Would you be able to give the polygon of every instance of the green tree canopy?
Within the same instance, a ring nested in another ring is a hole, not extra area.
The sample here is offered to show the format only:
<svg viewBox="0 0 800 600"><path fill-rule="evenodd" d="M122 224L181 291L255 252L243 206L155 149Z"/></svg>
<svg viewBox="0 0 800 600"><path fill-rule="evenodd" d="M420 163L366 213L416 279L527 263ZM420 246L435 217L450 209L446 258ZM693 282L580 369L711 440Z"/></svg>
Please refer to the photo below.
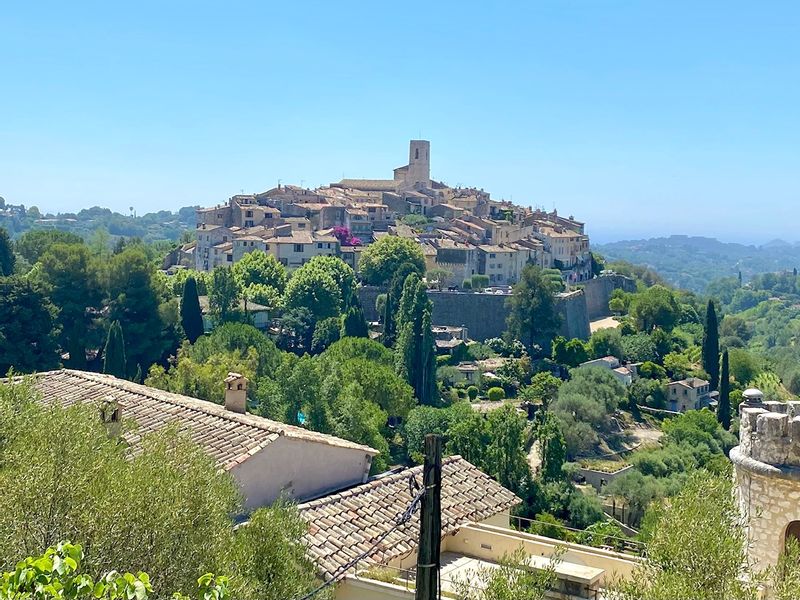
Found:
<svg viewBox="0 0 800 600"><path fill-rule="evenodd" d="M590 356L594 359L612 356L622 359L624 355L621 333L618 328L605 328L594 332L591 336L588 343Z"/></svg>
<svg viewBox="0 0 800 600"><path fill-rule="evenodd" d="M15 257L10 238L6 230L0 227L0 277L13 275L15 263Z"/></svg>
<svg viewBox="0 0 800 600"><path fill-rule="evenodd" d="M216 266L212 272L208 297L210 312L218 322L223 323L233 318L238 310L241 294L241 290L230 269L222 266Z"/></svg>
<svg viewBox="0 0 800 600"><path fill-rule="evenodd" d="M410 239L396 236L385 236L368 246L362 254L359 263L359 273L361 278L365 283L373 285L383 285L389 283L396 275L403 265L408 265L411 270L421 277L425 272L425 261L420 245ZM406 276L411 273L405 272Z"/></svg>
<svg viewBox="0 0 800 600"><path fill-rule="evenodd" d="M204 333L204 324L198 295L197 284L194 277L189 277L185 280L180 308L181 322L185 335L191 344L195 343Z"/></svg>
<svg viewBox="0 0 800 600"><path fill-rule="evenodd" d="M129 376L125 350L125 344L122 329L118 321L114 321L110 326L103 354L103 373L115 376L123 379Z"/></svg>
<svg viewBox="0 0 800 600"><path fill-rule="evenodd" d="M39 285L20 277L0 278L0 373L5 373L11 368L26 373L56 368L59 363L58 346L57 341L58 329L56 321L57 311Z"/></svg>
<svg viewBox="0 0 800 600"><path fill-rule="evenodd" d="M159 288L154 278L155 269L143 249L135 245L112 257L109 269L109 292L110 304L109 321L120 321L124 329L127 347L126 349L129 368L140 365L146 370L150 365L158 361L177 346L177 304L176 300L168 301L165 290ZM171 314L168 308L174 309L175 314Z"/></svg>
<svg viewBox="0 0 800 600"><path fill-rule="evenodd" d="M683 490L672 500L654 504L647 520L649 527L646 559L634 572L632 577L620 583L615 596L623 600L720 600L734 598L755 600L758 585L750 578L741 576L745 564L746 534L741 525L739 513L732 487L732 478L728 476L717 477L701 471L690 476Z"/></svg>
<svg viewBox="0 0 800 600"><path fill-rule="evenodd" d="M304 308L308 310L315 321L321 320L329 317L336 317L340 315L343 304L343 297L342 290L328 265L319 261L310 261L295 271L287 284L284 299L284 303L287 309L295 309Z"/></svg>
<svg viewBox="0 0 800 600"><path fill-rule="evenodd" d="M724 429L729 430L731 423L730 381L729 355L727 350L722 353L720 382L719 397L717 409L717 418Z"/></svg>
<svg viewBox="0 0 800 600"><path fill-rule="evenodd" d="M86 351L89 344L97 313L103 299L100 268L87 247L83 244L74 244L54 243L41 256L36 274L51 300L59 309L57 321L60 328L59 340L62 350L69 353L69 359L65 364L71 368L86 369Z"/></svg>
<svg viewBox="0 0 800 600"><path fill-rule="evenodd" d="M720 367L719 362L719 329L715 306L712 300L708 300L702 349L702 365L709 377L710 390L717 390L719 382L719 371Z"/></svg>
<svg viewBox="0 0 800 600"><path fill-rule="evenodd" d="M411 274L406 279L400 301L397 319L398 340L395 348L397 371L414 389L415 394L421 404L432 405L437 403L435 345L432 334L431 316L432 304L427 295L425 286L419 276Z"/></svg>
<svg viewBox="0 0 800 600"><path fill-rule="evenodd" d="M97 406L76 406L66 409L34 403L31 384L0 385L0 488L0 538L4 543L0 569L11 569L32 552L40 552L64 539L80 540L88 550L81 569L96 579L111 569L149 572L156 597L165 597L174 590L186 591L196 589L198 573L229 572L232 597L248 600L282 600L309 592L316 576L299 541L305 526L294 508L280 504L253 514L248 525L235 532L231 516L241 512L241 496L231 475L220 471L210 457L173 428L144 438L141 452L130 457L126 444L120 444L97 417ZM42 456L58 456L58 464L41 460ZM14 425L25 421L26 428Z"/></svg>
<svg viewBox="0 0 800 600"><path fill-rule="evenodd" d="M285 268L275 257L260 250L257 250L246 254L231 267L231 271L240 289L244 290L254 285L265 286L274 290L275 296L279 297L284 291L287 277Z"/></svg>
<svg viewBox="0 0 800 600"><path fill-rule="evenodd" d="M359 337L366 338L369 334L369 330L361 304L356 300L342 317L342 322L341 326L340 337Z"/></svg>
<svg viewBox="0 0 800 600"><path fill-rule="evenodd" d="M640 331L649 332L656 326L668 332L678 323L681 315L681 308L673 291L661 285L655 285L635 295L632 301L630 313Z"/></svg>
<svg viewBox="0 0 800 600"><path fill-rule="evenodd" d="M15 245L16 252L25 258L31 265L36 263L43 254L54 244L83 244L84 242L80 236L70 232L54 229L42 229L38 230L32 230L25 233L16 240Z"/></svg>
<svg viewBox="0 0 800 600"><path fill-rule="evenodd" d="M557 328L560 321L555 309L554 285L545 278L541 269L533 265L528 265L523 268L519 282L513 286L513 291L507 302L510 309L507 321L508 332L513 338L521 340L528 348L532 347L534 343L549 342Z"/></svg>

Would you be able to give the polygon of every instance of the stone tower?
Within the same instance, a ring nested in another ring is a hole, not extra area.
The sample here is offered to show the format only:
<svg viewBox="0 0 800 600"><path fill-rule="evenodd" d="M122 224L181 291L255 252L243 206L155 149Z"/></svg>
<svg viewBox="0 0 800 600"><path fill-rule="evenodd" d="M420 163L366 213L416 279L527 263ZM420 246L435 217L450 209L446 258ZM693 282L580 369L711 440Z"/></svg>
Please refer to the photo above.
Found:
<svg viewBox="0 0 800 600"><path fill-rule="evenodd" d="M430 187L430 142L426 140L411 140L410 144L408 170L406 174L406 183L411 186L421 185L425 187Z"/></svg>
<svg viewBox="0 0 800 600"><path fill-rule="evenodd" d="M730 457L735 467L735 475L740 509L746 521L748 545L748 555L755 568L759 570L775 565L789 537L800 538L800 402L751 402L741 406L740 445L731 450Z"/></svg>

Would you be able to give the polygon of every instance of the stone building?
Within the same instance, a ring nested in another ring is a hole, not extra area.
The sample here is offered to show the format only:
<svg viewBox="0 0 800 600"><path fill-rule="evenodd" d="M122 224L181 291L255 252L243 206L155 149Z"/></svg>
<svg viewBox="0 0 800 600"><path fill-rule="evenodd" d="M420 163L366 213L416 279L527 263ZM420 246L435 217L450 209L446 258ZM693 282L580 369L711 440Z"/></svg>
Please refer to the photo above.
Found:
<svg viewBox="0 0 800 600"><path fill-rule="evenodd" d="M731 450L730 457L735 467L735 475L740 509L746 523L748 556L756 569L760 570L775 565L789 537L800 539L800 402L760 402L760 391L747 389L741 410L740 445Z"/></svg>

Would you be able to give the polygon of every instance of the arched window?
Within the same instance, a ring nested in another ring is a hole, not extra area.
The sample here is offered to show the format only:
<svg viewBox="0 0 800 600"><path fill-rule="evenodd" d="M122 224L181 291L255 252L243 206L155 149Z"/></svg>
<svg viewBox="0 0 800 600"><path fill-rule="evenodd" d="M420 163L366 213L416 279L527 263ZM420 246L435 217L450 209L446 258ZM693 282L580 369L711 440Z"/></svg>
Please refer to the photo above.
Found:
<svg viewBox="0 0 800 600"><path fill-rule="evenodd" d="M419 160L419 148L416 148L415 151L415 159Z"/></svg>
<svg viewBox="0 0 800 600"><path fill-rule="evenodd" d="M793 521L787 526L785 535L784 544L790 539L793 538L800 541L800 521Z"/></svg>

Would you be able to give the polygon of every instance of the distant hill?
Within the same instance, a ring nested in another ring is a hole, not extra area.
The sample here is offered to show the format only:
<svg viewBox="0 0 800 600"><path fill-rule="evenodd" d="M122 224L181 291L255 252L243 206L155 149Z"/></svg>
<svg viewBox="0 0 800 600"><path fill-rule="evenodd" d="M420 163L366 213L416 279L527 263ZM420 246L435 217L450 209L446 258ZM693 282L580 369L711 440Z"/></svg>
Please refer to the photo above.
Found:
<svg viewBox="0 0 800 600"><path fill-rule="evenodd" d="M621 260L636 264L645 265L657 271L667 281L678 287L702 293L709 282L720 277L737 276L740 270L745 282L757 273L780 271L800 267L800 244L776 240L760 246L721 242L713 238L681 235L674 235L669 237L624 241L592 246L610 262Z"/></svg>
<svg viewBox="0 0 800 600"><path fill-rule="evenodd" d="M194 231L196 220L196 207L184 207L173 213L167 210L141 215L125 215L106 208L96 207L81 210L75 213L41 214L37 208L5 204L0 197L0 226L7 230L11 237L15 238L32 229L45 229L49 228L69 231L87 239L98 230L104 230L112 237L140 238L147 242L162 240L177 241L186 230Z"/></svg>

